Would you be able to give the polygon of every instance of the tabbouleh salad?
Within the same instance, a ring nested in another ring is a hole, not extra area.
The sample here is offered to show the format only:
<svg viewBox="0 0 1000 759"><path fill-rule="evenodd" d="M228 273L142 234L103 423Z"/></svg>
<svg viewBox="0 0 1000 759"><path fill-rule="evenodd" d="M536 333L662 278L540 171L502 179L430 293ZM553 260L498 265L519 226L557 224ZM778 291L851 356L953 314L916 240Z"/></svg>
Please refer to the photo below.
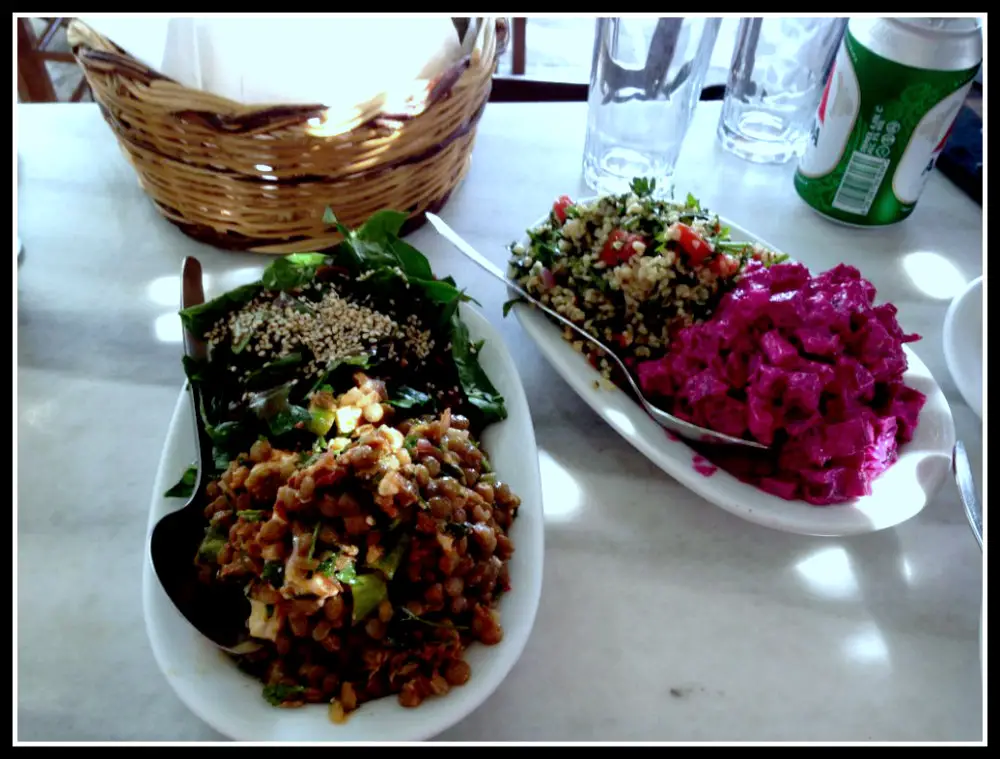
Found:
<svg viewBox="0 0 1000 759"><path fill-rule="evenodd" d="M565 195L556 200L546 222L528 232L529 245L513 244L510 248L513 279L537 298L603 341L619 348L618 354L629 366L664 355L673 336L683 327L706 320L723 296L734 287L746 265L755 260L770 265L786 258L758 244L731 241L730 231L691 194L682 202L654 196L655 180L634 179L629 192L578 204ZM610 380L612 367L596 347L579 339L567 328L563 336Z"/></svg>

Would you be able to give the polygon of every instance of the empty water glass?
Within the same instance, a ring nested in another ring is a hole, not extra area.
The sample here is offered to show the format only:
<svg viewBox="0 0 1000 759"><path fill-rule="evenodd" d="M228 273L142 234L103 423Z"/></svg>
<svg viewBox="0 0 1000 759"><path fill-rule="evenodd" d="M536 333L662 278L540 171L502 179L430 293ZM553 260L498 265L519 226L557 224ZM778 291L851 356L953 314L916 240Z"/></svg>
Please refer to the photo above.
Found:
<svg viewBox="0 0 1000 759"><path fill-rule="evenodd" d="M588 124L583 164L585 180L591 188L601 193L613 193L625 191L632 179L638 177L655 178L664 190L674 170L683 140L701 93L702 86L720 24L718 18L598 18L596 24L595 45L588 99Z"/></svg>
<svg viewBox="0 0 1000 759"><path fill-rule="evenodd" d="M802 151L827 76L846 26L846 18L774 18L745 18L740 21L718 131L720 141L726 149L747 160L763 163L783 163Z"/></svg>

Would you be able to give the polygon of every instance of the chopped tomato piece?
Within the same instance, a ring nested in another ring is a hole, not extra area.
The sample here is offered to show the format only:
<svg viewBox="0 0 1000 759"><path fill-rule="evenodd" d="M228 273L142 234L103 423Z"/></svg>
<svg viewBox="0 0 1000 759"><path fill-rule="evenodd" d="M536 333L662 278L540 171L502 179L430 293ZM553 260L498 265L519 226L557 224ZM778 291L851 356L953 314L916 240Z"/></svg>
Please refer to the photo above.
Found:
<svg viewBox="0 0 1000 759"><path fill-rule="evenodd" d="M687 255L690 264L696 266L701 264L712 252L711 246L696 232L690 227L684 224L678 223L676 226L679 232L678 243L683 252Z"/></svg>
<svg viewBox="0 0 1000 759"><path fill-rule="evenodd" d="M642 246L641 250L645 250L646 243L641 235L632 234L617 228L610 233L600 254L600 259L609 266L614 266L640 253L640 249L636 249L636 242Z"/></svg>
<svg viewBox="0 0 1000 759"><path fill-rule="evenodd" d="M563 195L556 200L553 206L553 212L558 220L564 223L567 217L566 209L574 204L569 196Z"/></svg>
<svg viewBox="0 0 1000 759"><path fill-rule="evenodd" d="M739 261L724 253L721 253L712 259L709 265L710 270L718 276L726 278L735 275L739 270L740 265Z"/></svg>

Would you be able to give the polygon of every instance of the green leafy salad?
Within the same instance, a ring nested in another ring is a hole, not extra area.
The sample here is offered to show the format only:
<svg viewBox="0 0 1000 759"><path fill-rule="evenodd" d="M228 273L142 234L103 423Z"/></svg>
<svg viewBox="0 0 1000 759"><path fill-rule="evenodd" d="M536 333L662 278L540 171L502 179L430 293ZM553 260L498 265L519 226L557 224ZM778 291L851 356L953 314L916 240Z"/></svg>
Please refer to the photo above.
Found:
<svg viewBox="0 0 1000 759"><path fill-rule="evenodd" d="M283 257L270 264L257 282L238 287L206 303L181 311L184 328L209 344L205 361L183 360L189 382L200 390L203 416L214 447L215 467L220 471L261 436L284 449L310 449L332 429L322 410L310 407L309 395L320 389L342 391L351 386L353 373L359 369L387 383L390 404L414 413L451 409L470 418L474 430L507 417L504 402L478 363L480 346L472 343L457 306L470 299L450 278L436 279L425 256L397 236L407 214L381 210L355 231L345 228L330 213L327 220L337 225L345 239L332 253L301 253ZM184 495L183 483L178 483L177 495ZM188 474L188 488L195 483Z"/></svg>

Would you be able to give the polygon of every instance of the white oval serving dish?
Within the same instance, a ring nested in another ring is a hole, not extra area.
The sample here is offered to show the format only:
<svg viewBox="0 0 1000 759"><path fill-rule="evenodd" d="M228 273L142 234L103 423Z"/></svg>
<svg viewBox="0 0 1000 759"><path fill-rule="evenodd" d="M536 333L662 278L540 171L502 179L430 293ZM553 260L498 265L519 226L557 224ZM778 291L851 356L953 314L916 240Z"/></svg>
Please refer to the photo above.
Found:
<svg viewBox="0 0 1000 759"><path fill-rule="evenodd" d="M485 701L500 684L520 656L532 628L541 594L544 542L544 524L538 457L530 412L516 367L498 333L481 314L463 304L462 316L473 339L487 341L480 355L481 365L507 403L508 418L485 429L482 441L497 472L523 500L511 533L516 548L509 565L512 590L499 603L505 638L492 648L475 643L465 654L473 672L469 682L441 697L428 699L416 709L403 708L394 696L363 704L343 725L330 722L326 705L311 705L297 709L274 708L261 697L262 683L239 671L231 660L200 634L176 610L158 582L148 552L148 537L159 518L183 505L178 499L166 499L162 494L194 459L195 437L187 394L182 390L174 412L155 482L148 524L146 558L143 569L143 604L147 633L158 665L181 700L200 718L227 737L243 741L420 741L451 727Z"/></svg>
<svg viewBox="0 0 1000 759"><path fill-rule="evenodd" d="M908 347L904 346L909 365L904 381L928 397L913 441L901 447L899 460L873 483L872 495L836 505L814 506L802 501L786 501L740 481L720 468L708 477L696 470L693 459L697 454L682 441L671 437L622 390L594 386L601 375L561 335L560 329L539 311L522 302L512 307L517 319L556 371L611 427L661 469L706 500L750 522L781 531L816 536L846 536L873 532L900 524L918 514L932 498L948 474L955 436L953 420L947 401L926 365ZM730 220L720 217L723 224L730 227L733 240L756 242L775 250L775 246ZM547 219L545 215L529 228L536 228ZM520 241L527 246L528 238L524 234ZM595 198L583 198L578 202L589 202Z"/></svg>

